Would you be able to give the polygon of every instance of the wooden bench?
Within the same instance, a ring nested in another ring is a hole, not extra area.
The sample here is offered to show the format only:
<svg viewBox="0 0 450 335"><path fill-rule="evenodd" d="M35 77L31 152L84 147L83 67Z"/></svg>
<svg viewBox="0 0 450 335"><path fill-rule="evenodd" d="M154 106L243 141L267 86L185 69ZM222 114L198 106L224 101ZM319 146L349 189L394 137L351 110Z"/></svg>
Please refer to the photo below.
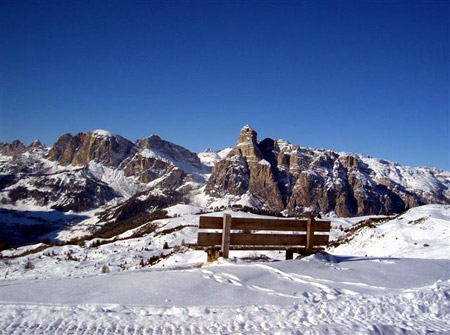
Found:
<svg viewBox="0 0 450 335"><path fill-rule="evenodd" d="M222 217L204 216L200 216L199 221L199 228L197 244L190 244L189 247L199 250L205 250L208 256L207 259L210 262L215 260L221 256L228 259L229 254L229 250L286 250L286 259L292 259L294 252L299 254L308 255L323 249L329 241L330 221L321 220L317 220L313 217L306 219L260 218L232 218L230 214L226 214ZM215 232L204 232L205 229L217 231Z"/></svg>

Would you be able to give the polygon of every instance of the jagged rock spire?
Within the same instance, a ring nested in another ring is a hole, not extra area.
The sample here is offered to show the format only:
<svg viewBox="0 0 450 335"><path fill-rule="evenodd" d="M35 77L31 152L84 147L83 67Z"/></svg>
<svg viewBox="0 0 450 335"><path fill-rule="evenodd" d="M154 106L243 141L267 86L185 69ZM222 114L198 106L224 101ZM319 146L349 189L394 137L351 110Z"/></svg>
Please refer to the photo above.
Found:
<svg viewBox="0 0 450 335"><path fill-rule="evenodd" d="M245 143L251 143L255 145L257 144L257 132L250 127L249 125L245 125L241 130L236 144L237 145Z"/></svg>
<svg viewBox="0 0 450 335"><path fill-rule="evenodd" d="M236 145L227 156L227 159L220 161L215 165L211 176L206 187L206 192L215 196L221 196L227 193L235 195L242 195L248 192L254 195L266 200L271 209L283 210L283 204L277 189L277 184L274 177L271 164L264 158L257 141L257 133L249 125L245 125L240 131Z"/></svg>
<svg viewBox="0 0 450 335"><path fill-rule="evenodd" d="M1 153L5 155L11 155L21 154L26 148L24 144L18 140L14 140L13 142L9 143L4 143L1 148Z"/></svg>
<svg viewBox="0 0 450 335"><path fill-rule="evenodd" d="M31 143L28 147L29 149L32 148L38 148L43 147L42 142L41 144L40 140L37 139Z"/></svg>
<svg viewBox="0 0 450 335"><path fill-rule="evenodd" d="M245 157L249 160L253 160L258 161L263 158L260 150L258 146L257 137L257 132L248 125L245 125L241 130L239 134L235 149L238 150L241 155ZM235 154L235 151L229 154Z"/></svg>

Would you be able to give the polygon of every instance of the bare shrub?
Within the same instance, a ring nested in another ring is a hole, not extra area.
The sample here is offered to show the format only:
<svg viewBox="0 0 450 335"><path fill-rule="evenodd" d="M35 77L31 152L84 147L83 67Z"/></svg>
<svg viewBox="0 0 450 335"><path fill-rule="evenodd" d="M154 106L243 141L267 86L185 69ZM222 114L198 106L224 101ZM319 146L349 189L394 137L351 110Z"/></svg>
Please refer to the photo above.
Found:
<svg viewBox="0 0 450 335"><path fill-rule="evenodd" d="M30 270L35 268L35 267L29 259L28 259L26 263L24 265L24 269L26 270Z"/></svg>

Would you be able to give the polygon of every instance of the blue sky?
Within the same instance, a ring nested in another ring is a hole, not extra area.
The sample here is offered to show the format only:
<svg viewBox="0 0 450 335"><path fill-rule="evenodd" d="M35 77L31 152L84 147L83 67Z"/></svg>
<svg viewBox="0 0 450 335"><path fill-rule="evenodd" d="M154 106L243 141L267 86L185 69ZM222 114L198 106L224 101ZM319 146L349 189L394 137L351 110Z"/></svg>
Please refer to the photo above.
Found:
<svg viewBox="0 0 450 335"><path fill-rule="evenodd" d="M266 137L281 138L303 146L361 153L413 166L431 166L449 170L449 4L445 1L426 1L371 2L367 1L231 2L158 3L148 2L31 2L1 1L1 126L0 141L9 142L17 138L27 144L37 138L49 146L63 133L105 129L133 140L154 134L198 152L208 147L219 149L234 145L241 127L248 123L258 132L260 140Z"/></svg>

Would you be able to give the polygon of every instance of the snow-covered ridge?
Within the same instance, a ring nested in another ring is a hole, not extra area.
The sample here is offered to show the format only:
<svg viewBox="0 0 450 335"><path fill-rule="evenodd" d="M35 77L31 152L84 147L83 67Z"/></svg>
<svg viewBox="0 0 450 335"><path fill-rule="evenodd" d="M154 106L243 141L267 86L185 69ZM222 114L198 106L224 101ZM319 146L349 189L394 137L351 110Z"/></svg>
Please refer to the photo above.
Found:
<svg viewBox="0 0 450 335"><path fill-rule="evenodd" d="M98 129L91 132L94 136L95 135L102 137L111 137L115 136L115 135L108 131L100 129Z"/></svg>
<svg viewBox="0 0 450 335"><path fill-rule="evenodd" d="M227 148L222 150L214 151L208 150L208 149L202 152L198 153L198 156L200 160L204 165L208 166L213 167L215 163L216 163L222 159L224 159L232 149L233 148L229 147Z"/></svg>
<svg viewBox="0 0 450 335"><path fill-rule="evenodd" d="M152 135L145 140L138 140L137 143L140 148L138 154L143 157L147 158L156 159L172 165L188 173L193 173L201 175L210 172L207 166L202 164L198 156L183 147L164 140L155 135Z"/></svg>
<svg viewBox="0 0 450 335"><path fill-rule="evenodd" d="M128 198L140 192L142 192L148 189L146 185L140 182L134 177L131 176L127 177L123 170L106 167L104 165L93 162L90 162L87 168L89 174L95 178L105 183L109 186L116 192L121 195L125 198Z"/></svg>
<svg viewBox="0 0 450 335"><path fill-rule="evenodd" d="M423 192L432 192L432 190L438 189L440 184L443 183L450 189L450 172L422 167L415 167L402 166L396 163L374 158L370 158L366 156L358 155L358 157L374 172L374 179L388 179L395 183L404 187L409 190L419 190Z"/></svg>
<svg viewBox="0 0 450 335"><path fill-rule="evenodd" d="M91 134L95 137L104 138L115 138L120 141L123 141L130 142L129 140L117 134L114 134L106 130L101 129L97 129L89 132Z"/></svg>

